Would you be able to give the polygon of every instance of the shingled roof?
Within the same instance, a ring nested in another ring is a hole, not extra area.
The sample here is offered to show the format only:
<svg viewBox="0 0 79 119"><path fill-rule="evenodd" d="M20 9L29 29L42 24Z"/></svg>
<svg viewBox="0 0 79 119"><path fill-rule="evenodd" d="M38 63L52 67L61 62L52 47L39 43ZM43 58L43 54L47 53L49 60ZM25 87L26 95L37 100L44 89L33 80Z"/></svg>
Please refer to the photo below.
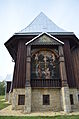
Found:
<svg viewBox="0 0 79 119"><path fill-rule="evenodd" d="M52 36L53 38L53 36L59 39L61 39L61 36L63 40L63 38L70 39L68 38L72 39L69 41L74 43L75 42L79 44L79 40L78 39L74 33L75 32L68 32L63 29L59 27L43 13L41 12L28 26L19 32L13 34L13 35L6 43L5 41L5 45L11 55L14 60L16 59L16 52L18 41L18 39L24 38L28 39L30 38L30 40L34 40L32 39L31 38L33 38L35 35L35 37L40 35L42 33L46 33ZM16 48L15 46L16 44Z"/></svg>
<svg viewBox="0 0 79 119"><path fill-rule="evenodd" d="M19 32L20 33L28 33L33 32L31 33L35 32L33 33L38 32L66 32L66 31L59 27L52 21L43 13L41 12L28 26L24 29Z"/></svg>

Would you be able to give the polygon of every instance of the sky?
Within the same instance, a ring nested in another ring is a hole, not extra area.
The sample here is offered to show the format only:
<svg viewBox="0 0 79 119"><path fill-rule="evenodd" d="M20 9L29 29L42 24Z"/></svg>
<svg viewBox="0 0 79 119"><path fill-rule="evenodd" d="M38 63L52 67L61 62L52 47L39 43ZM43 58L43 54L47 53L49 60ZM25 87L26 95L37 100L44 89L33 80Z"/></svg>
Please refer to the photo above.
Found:
<svg viewBox="0 0 79 119"><path fill-rule="evenodd" d="M28 25L29 25L32 20L41 12L42 12L52 20L55 24L64 29L67 31L69 31L74 32L79 38L79 0L0 0L0 81L5 79L6 77L11 76L11 77L8 78L12 78L12 76L11 75L13 74L14 64L10 55L8 52L8 51L4 45L5 42L15 33L20 31L26 27Z"/></svg>

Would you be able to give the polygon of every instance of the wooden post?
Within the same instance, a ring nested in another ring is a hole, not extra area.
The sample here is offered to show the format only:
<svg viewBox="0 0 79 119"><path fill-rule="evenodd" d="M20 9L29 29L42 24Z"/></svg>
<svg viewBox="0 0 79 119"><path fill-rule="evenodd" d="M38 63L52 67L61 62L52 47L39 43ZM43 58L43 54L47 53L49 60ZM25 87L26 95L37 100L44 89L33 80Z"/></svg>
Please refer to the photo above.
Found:
<svg viewBox="0 0 79 119"><path fill-rule="evenodd" d="M27 53L26 66L26 87L30 87L30 82L31 74L30 76L31 72L30 73L31 69L31 46L27 46Z"/></svg>
<svg viewBox="0 0 79 119"><path fill-rule="evenodd" d="M24 112L26 113L30 113L31 111L31 83L30 85L31 74L30 76L31 72L30 73L31 69L31 46L28 45L27 48L27 53L26 66L26 81L25 94L25 105Z"/></svg>
<svg viewBox="0 0 79 119"><path fill-rule="evenodd" d="M60 72L62 84L62 87L67 86L68 86L66 73L65 65L64 58L63 47L61 46L59 46L59 56L60 68Z"/></svg>
<svg viewBox="0 0 79 119"><path fill-rule="evenodd" d="M61 96L62 104L61 102L63 110L67 113L69 113L71 111L70 98L69 89L67 81L66 71L64 59L63 46L59 46L59 54L60 68L60 72L62 84L61 92L62 98Z"/></svg>

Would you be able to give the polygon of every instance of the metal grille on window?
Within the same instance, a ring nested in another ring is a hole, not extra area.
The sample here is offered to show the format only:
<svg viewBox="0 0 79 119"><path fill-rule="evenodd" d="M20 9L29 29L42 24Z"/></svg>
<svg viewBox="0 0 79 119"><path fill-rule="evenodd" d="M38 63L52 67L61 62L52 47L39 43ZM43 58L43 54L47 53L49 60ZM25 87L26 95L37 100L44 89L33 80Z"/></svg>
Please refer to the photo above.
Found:
<svg viewBox="0 0 79 119"><path fill-rule="evenodd" d="M18 105L24 105L25 103L25 95L18 95Z"/></svg>
<svg viewBox="0 0 79 119"><path fill-rule="evenodd" d="M48 95L43 95L43 105L50 105L50 96Z"/></svg>

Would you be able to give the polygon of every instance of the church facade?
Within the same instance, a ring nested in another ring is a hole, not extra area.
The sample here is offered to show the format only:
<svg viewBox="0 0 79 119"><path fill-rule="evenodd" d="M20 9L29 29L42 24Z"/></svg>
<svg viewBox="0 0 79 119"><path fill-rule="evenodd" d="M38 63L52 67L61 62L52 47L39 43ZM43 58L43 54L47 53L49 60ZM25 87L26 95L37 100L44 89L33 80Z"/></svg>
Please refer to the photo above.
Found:
<svg viewBox="0 0 79 119"><path fill-rule="evenodd" d="M19 32L14 34L5 44L5 45L9 52L15 63L13 77L10 90L7 95L9 95L9 100L12 104L12 109L21 109L25 111L23 112L29 113L33 111L61 111L70 112L79 105L79 41L75 34L72 32L67 32L64 30L60 28L54 23L45 15L41 12L26 28Z"/></svg>

